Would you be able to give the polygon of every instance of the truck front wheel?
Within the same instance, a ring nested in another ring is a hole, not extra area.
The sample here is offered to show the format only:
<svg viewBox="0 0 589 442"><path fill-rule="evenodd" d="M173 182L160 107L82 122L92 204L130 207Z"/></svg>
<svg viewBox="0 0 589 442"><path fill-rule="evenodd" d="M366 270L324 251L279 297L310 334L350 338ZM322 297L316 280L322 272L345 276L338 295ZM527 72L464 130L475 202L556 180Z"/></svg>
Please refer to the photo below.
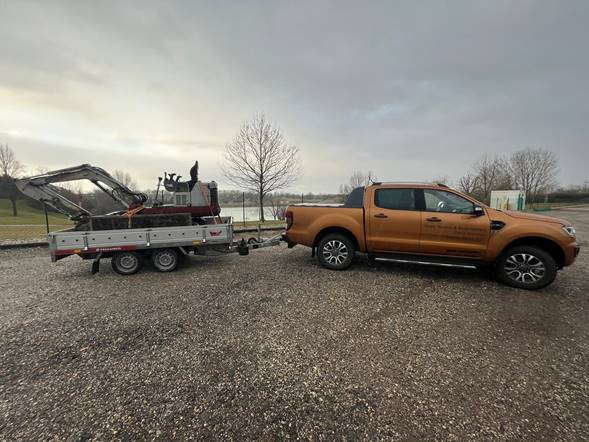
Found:
<svg viewBox="0 0 589 442"><path fill-rule="evenodd" d="M329 234L321 239L317 247L317 254L319 262L323 267L333 270L342 270L346 269L351 265L355 252L355 245L348 237L338 234Z"/></svg>
<svg viewBox="0 0 589 442"><path fill-rule="evenodd" d="M531 290L543 288L553 282L557 273L557 266L553 257L543 249L532 246L517 246L509 249L500 256L496 263L496 273L497 277L501 282L514 287Z"/></svg>

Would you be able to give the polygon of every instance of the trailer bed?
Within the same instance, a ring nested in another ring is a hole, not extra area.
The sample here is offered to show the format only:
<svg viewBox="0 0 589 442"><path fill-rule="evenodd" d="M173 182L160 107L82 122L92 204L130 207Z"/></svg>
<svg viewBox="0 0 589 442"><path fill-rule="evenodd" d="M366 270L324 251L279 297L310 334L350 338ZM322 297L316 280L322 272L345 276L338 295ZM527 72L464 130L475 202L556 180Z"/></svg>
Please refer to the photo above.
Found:
<svg viewBox="0 0 589 442"><path fill-rule="evenodd" d="M89 258L98 253L105 255L111 252L126 250L132 250L155 249L167 247L181 247L204 248L209 246L230 245L233 241L233 225L230 218L228 222L217 224L148 228L89 231L81 231L67 230L48 233L49 250L53 261L71 255L78 255Z"/></svg>
<svg viewBox="0 0 589 442"><path fill-rule="evenodd" d="M72 255L79 255L82 259L93 260L92 273L98 273L101 259L110 258L114 270L119 274L128 275L135 273L141 268L145 259L150 259L157 270L164 272L173 271L177 266L181 255L195 254L205 255L210 252L219 253L237 252L241 255L248 255L250 250L278 245L282 239L282 234L269 238L251 238L246 242L245 240L235 241L232 221L231 217L218 218L206 220L205 224L182 226L79 231L72 229L48 233L50 255L53 262Z"/></svg>

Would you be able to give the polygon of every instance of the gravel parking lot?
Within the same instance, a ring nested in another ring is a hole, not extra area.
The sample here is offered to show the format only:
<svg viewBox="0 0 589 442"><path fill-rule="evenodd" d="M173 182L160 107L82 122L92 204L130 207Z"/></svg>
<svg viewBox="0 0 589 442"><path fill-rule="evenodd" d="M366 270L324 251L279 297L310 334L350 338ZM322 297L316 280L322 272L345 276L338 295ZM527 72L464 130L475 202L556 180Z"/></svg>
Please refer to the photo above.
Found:
<svg viewBox="0 0 589 442"><path fill-rule="evenodd" d="M589 439L589 254L585 245L576 264L561 272L552 286L533 293L501 286L476 271L395 264L369 265L363 258L347 272L332 272L319 267L306 248L282 246L253 252L250 256L193 257L173 274L160 274L149 268L131 277L117 276L105 260L99 274L91 276L89 263L73 257L51 265L44 249L0 251L0 439L70 439L223 437L238 438L309 437L382 438L474 438ZM589 211L571 210L554 213L575 222L582 243L589 237Z"/></svg>

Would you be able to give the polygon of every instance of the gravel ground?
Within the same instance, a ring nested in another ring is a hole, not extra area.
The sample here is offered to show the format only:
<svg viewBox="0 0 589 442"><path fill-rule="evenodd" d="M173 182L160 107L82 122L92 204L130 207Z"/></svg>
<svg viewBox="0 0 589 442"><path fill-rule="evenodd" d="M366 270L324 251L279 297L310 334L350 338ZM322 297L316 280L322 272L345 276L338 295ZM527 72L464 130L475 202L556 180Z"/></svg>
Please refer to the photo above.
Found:
<svg viewBox="0 0 589 442"><path fill-rule="evenodd" d="M51 265L44 249L0 251L0 439L133 439L205 437L264 439L280 437L458 439L470 438L589 439L588 300L589 254L585 246L576 264L561 272L553 286L531 293L501 286L475 271L394 264L369 265L363 258L348 272L333 272L319 268L307 249L281 247L255 251L249 256L193 257L173 274L160 274L149 268L131 277L117 276L105 261L99 274L91 276L89 263L73 257ZM589 237L589 211L568 211L557 214L575 221L582 241Z"/></svg>

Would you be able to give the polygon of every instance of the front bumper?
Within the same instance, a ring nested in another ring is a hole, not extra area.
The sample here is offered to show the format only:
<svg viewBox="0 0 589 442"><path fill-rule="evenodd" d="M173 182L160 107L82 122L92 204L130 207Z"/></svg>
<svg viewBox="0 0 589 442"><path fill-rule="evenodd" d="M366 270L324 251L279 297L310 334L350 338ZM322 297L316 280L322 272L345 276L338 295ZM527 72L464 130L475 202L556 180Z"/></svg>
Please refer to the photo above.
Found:
<svg viewBox="0 0 589 442"><path fill-rule="evenodd" d="M565 258L564 266L568 266L572 264L574 262L578 255L580 251L580 247L578 243L577 242L573 242L569 244L564 248Z"/></svg>

